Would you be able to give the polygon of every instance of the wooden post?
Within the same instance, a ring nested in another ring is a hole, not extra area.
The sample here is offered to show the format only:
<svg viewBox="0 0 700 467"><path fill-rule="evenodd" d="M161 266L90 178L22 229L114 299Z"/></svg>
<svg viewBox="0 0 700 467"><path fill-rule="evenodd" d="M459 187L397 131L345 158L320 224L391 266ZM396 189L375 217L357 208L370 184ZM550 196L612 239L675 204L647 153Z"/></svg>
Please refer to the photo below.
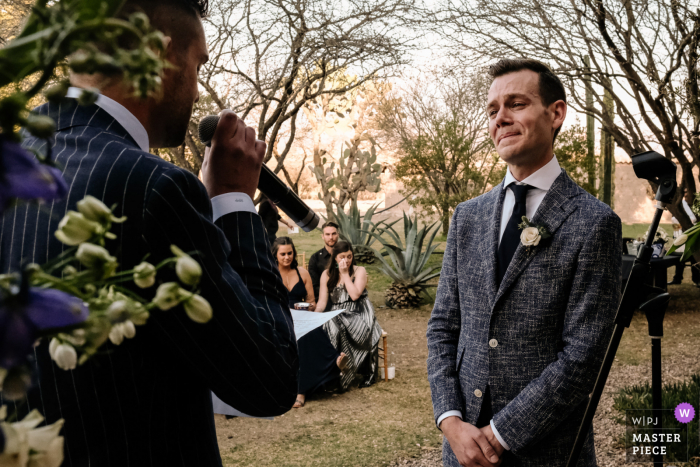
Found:
<svg viewBox="0 0 700 467"><path fill-rule="evenodd" d="M383 336L384 357L385 382L388 382L389 378L388 377L388 365L389 355L388 350L387 335L385 332Z"/></svg>

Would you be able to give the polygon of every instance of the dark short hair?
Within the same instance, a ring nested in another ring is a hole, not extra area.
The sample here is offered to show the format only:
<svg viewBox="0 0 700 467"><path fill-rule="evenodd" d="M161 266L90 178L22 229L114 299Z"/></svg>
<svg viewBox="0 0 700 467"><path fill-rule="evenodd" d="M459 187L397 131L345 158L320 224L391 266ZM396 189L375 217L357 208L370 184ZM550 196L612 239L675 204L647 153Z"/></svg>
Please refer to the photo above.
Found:
<svg viewBox="0 0 700 467"><path fill-rule="evenodd" d="M511 73L523 70L529 70L538 73L539 77L539 93L542 102L546 107L559 100L566 102L566 94L564 86L562 82L556 74L545 64L535 59L502 59L489 67L488 74L493 79ZM555 131L554 138L555 140L561 128L561 127Z"/></svg>
<svg viewBox="0 0 700 467"><path fill-rule="evenodd" d="M277 237L272 244L272 249L273 257L277 263L277 254L280 246L285 245L291 245L293 253L293 259L291 265L290 264L291 269L298 269L297 254L293 241L288 237Z"/></svg>
<svg viewBox="0 0 700 467"><path fill-rule="evenodd" d="M325 228L330 227L332 227L336 229L336 230L340 230L339 229L338 225L334 222L330 221L323 223L321 230L325 230Z"/></svg>
<svg viewBox="0 0 700 467"><path fill-rule="evenodd" d="M131 13L135 11L141 11L151 18L156 8L161 7L165 7L186 12L193 15L197 15L201 18L208 16L209 0L127 0L122 8L121 12Z"/></svg>

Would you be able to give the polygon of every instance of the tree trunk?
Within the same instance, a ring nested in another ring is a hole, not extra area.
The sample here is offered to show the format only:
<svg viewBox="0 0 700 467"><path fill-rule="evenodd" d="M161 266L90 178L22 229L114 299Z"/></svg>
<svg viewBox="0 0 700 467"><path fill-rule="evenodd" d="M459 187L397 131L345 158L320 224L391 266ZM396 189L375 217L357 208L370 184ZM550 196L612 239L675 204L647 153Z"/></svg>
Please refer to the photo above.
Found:
<svg viewBox="0 0 700 467"><path fill-rule="evenodd" d="M613 206L613 182L612 178L613 174L614 146L613 136L602 128L601 133L601 152L603 168L602 193L601 200L612 208ZM606 88L604 96L604 105L611 120L613 119L614 111L614 103L610 93Z"/></svg>
<svg viewBox="0 0 700 467"><path fill-rule="evenodd" d="M445 238L448 234L450 222L450 218L449 213L443 213L442 220L442 231Z"/></svg>
<svg viewBox="0 0 700 467"><path fill-rule="evenodd" d="M596 170L595 141L595 129L594 116L591 114L587 114L587 146L588 168L588 181L592 189L595 190L596 186ZM586 85L586 92L585 99L587 108L592 108L594 104L593 93L591 86L591 79L590 75L587 75L584 80ZM584 62L587 71L590 71L590 57L585 55Z"/></svg>

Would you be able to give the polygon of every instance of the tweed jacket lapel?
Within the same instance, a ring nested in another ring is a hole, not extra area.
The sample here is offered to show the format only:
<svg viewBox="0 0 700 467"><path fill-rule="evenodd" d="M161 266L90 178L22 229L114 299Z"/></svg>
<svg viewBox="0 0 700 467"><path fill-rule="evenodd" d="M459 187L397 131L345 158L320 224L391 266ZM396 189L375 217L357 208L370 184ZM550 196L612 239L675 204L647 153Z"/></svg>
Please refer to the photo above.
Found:
<svg viewBox="0 0 700 467"><path fill-rule="evenodd" d="M488 214L490 231L484 238L486 245L483 251L487 251L487 268L486 272L487 282L487 296L491 301L495 298L497 291L497 254L499 239L501 216L505 195L505 191L503 188L503 181L488 194L493 194L493 198L485 204L492 210Z"/></svg>
<svg viewBox="0 0 700 467"><path fill-rule="evenodd" d="M569 177L563 169L561 173L555 180L542 201L531 221L535 224L545 226L551 234L555 232L576 208L575 203L571 202L571 198L580 194L581 190ZM521 242L518 246L491 306L495 306L498 301L538 253L548 247L549 239L536 247L526 248ZM497 245L497 238L493 245Z"/></svg>

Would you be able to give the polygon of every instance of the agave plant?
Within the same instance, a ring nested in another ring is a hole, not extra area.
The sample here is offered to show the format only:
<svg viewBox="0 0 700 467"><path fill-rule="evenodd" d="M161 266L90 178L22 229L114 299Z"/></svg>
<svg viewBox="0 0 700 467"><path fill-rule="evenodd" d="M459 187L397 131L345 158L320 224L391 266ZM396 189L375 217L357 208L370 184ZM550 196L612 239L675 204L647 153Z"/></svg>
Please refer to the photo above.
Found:
<svg viewBox="0 0 700 467"><path fill-rule="evenodd" d="M372 246L376 240L374 235L383 223L387 227L393 226L398 220L388 224L384 221L373 223L372 218L379 203L372 206L368 209L364 216L361 217L356 200L353 201L348 215L341 209L334 213L339 227L339 235L345 241L349 242L352 246L357 260L366 263L373 263L375 258Z"/></svg>
<svg viewBox="0 0 700 467"><path fill-rule="evenodd" d="M427 295L428 281L440 275L440 272L432 272L438 267L426 267L426 263L439 244L432 244L438 229L432 229L440 222L436 222L429 226L425 225L419 230L418 215L413 220L404 213L403 217L404 225L404 242L400 237L397 231L391 226L377 229L381 232L372 234L383 246L387 256L391 259L392 265L385 259L382 254L374 250L376 258L381 262L381 270L394 281L386 292L385 301L388 307L408 307L417 306L420 302L419 292ZM384 239L379 235L386 234L390 237L391 241Z"/></svg>

